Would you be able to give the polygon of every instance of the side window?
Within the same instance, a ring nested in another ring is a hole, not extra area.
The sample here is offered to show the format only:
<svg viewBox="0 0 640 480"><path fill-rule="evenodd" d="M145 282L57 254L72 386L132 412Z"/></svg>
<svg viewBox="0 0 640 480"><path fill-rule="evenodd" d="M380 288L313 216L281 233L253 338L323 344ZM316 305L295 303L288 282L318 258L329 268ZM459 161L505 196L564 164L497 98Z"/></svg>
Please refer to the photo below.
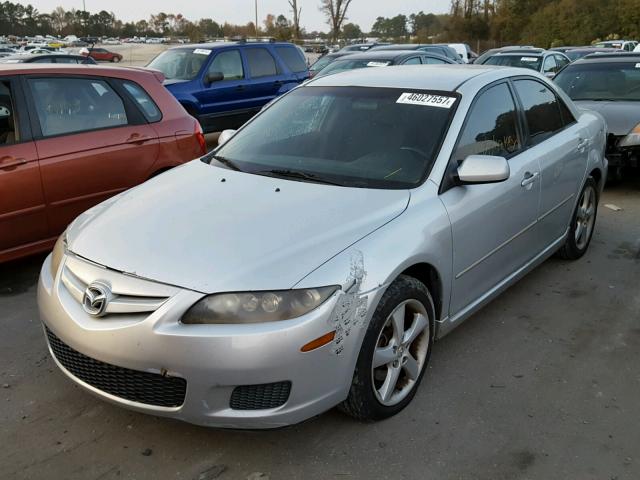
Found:
<svg viewBox="0 0 640 480"><path fill-rule="evenodd" d="M561 55L555 55L556 61L558 67L558 71L563 68L568 64L571 62L568 59Z"/></svg>
<svg viewBox="0 0 640 480"><path fill-rule="evenodd" d="M122 85L133 98L136 103L141 109L148 122L152 123L161 120L162 116L161 112L156 104L153 100L141 86L133 82L125 81Z"/></svg>
<svg viewBox="0 0 640 480"><path fill-rule="evenodd" d="M547 57L546 58L543 65L543 72L544 74L551 73L556 73L558 69L555 59L553 55L551 55Z"/></svg>
<svg viewBox="0 0 640 480"><path fill-rule="evenodd" d="M514 85L523 106L528 127L530 139L533 145L539 144L563 128L564 124L560 111L559 102L555 94L540 82L533 80L515 80Z"/></svg>
<svg viewBox="0 0 640 480"><path fill-rule="evenodd" d="M289 70L295 73L305 72L307 69L306 61L304 57L297 47L282 46L280 47L276 47L276 51Z"/></svg>
<svg viewBox="0 0 640 480"><path fill-rule="evenodd" d="M38 58L32 61L31 63L54 63L54 60L50 57L44 57L42 58Z"/></svg>
<svg viewBox="0 0 640 480"><path fill-rule="evenodd" d="M257 47L259 48L249 48L245 49L245 54L248 62L250 74L252 78L256 78L277 75L278 71L277 70L276 64L274 59L267 49Z"/></svg>
<svg viewBox="0 0 640 480"><path fill-rule="evenodd" d="M432 57L424 57L423 59L423 63L428 64L444 64L447 63L443 61L443 60Z"/></svg>
<svg viewBox="0 0 640 480"><path fill-rule="evenodd" d="M55 58L55 63L58 63L63 64L61 63L68 64L75 64L79 63L78 59L74 58L64 57L60 57L62 58Z"/></svg>
<svg viewBox="0 0 640 480"><path fill-rule="evenodd" d="M15 114L14 115L15 110L10 83L2 80L0 83L0 146L13 144L20 141Z"/></svg>
<svg viewBox="0 0 640 480"><path fill-rule="evenodd" d="M422 63L419 57L414 57L407 60L402 64L407 65L413 65L420 64Z"/></svg>
<svg viewBox="0 0 640 480"><path fill-rule="evenodd" d="M239 50L231 50L227 51L223 51L216 55L209 68L208 73L215 73L219 72L223 74L225 80L240 80L244 78L244 73L241 56Z"/></svg>
<svg viewBox="0 0 640 480"><path fill-rule="evenodd" d="M576 122L575 118L571 112L562 99L558 99L558 103L561 113L562 121L565 126L570 125Z"/></svg>
<svg viewBox="0 0 640 480"><path fill-rule="evenodd" d="M69 78L31 78L27 80L29 84L43 136L52 136L120 126L127 124L127 117L124 105L122 100L105 81L99 79Z"/></svg>
<svg viewBox="0 0 640 480"><path fill-rule="evenodd" d="M517 114L514 100L507 84L503 83L492 87L480 94L473 106L464 126L453 155L454 160L461 161L471 154L490 155L507 157L519 151L521 147L517 125Z"/></svg>

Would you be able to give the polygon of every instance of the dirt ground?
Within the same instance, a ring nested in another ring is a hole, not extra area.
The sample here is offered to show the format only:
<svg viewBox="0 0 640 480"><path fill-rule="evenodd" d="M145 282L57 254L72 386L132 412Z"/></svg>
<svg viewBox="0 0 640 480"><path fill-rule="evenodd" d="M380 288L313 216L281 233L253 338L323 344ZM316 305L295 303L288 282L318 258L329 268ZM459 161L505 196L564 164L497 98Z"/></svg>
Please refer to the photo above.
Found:
<svg viewBox="0 0 640 480"><path fill-rule="evenodd" d="M436 345L430 367L412 404L398 416L376 424L360 424L334 410L301 425L274 431L235 431L208 429L131 412L103 402L74 386L55 366L47 352L35 302L37 276L43 255L0 266L0 405L0 478L5 479L399 479L515 479L636 480L640 476L640 196L640 179L607 189L601 202L597 230L589 253L575 264L552 258ZM604 204L618 205L621 211L604 208Z"/></svg>

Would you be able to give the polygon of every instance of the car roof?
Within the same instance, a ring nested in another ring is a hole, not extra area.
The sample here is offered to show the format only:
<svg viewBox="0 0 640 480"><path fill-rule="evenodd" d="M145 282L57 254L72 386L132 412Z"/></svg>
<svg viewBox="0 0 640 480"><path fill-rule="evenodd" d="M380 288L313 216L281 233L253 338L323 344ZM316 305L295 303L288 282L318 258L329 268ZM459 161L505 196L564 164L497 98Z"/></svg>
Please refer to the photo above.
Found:
<svg viewBox="0 0 640 480"><path fill-rule="evenodd" d="M404 51L413 50L417 50L426 45L424 44L394 44L392 45L381 45L374 47L373 51L391 51L406 50Z"/></svg>
<svg viewBox="0 0 640 480"><path fill-rule="evenodd" d="M540 57L544 55L544 54L553 53L557 54L562 52L552 52L540 49L525 49L521 50L510 50L500 51L496 52L493 56L523 56L523 55L536 57Z"/></svg>
<svg viewBox="0 0 640 480"><path fill-rule="evenodd" d="M511 74L522 74L522 69L479 65L446 64L446 65L399 66L391 68L374 68L350 70L332 75L328 75L311 80L307 85L320 86L352 86L390 88L403 88L417 90L455 91L460 85L474 78L491 73L499 73L502 78Z"/></svg>
<svg viewBox="0 0 640 480"><path fill-rule="evenodd" d="M35 58L69 58L80 59L84 59L87 57L77 54L50 53L48 54L16 54L9 57L5 57L5 59L14 59L27 60Z"/></svg>
<svg viewBox="0 0 640 480"><path fill-rule="evenodd" d="M157 78L163 76L161 72L140 67L126 67L106 66L90 64L65 64L43 63L0 63L0 75L38 74L54 74L85 75L106 76L131 79L145 77L149 75L153 75Z"/></svg>
<svg viewBox="0 0 640 480"><path fill-rule="evenodd" d="M611 53L605 53L591 54L575 62L575 64L592 63L618 63L623 62L636 63L640 63L640 52L613 52Z"/></svg>
<svg viewBox="0 0 640 480"><path fill-rule="evenodd" d="M426 53L424 52L419 52L415 50L376 50L365 52L353 53L342 58L344 60L393 60L401 57L407 55L421 55Z"/></svg>
<svg viewBox="0 0 640 480"><path fill-rule="evenodd" d="M278 46L296 46L289 42L258 41L225 41L223 42L215 42L179 45L169 48L172 49L191 49L200 48L212 50L220 49L235 46L235 47L242 46L263 46L267 45Z"/></svg>

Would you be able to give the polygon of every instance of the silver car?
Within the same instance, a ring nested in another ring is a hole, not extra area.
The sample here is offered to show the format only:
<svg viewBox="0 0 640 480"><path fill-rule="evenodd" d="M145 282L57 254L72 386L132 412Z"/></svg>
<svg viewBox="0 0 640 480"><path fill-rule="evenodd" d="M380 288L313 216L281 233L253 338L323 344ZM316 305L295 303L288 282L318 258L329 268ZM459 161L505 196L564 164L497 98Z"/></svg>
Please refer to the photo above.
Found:
<svg viewBox="0 0 640 480"><path fill-rule="evenodd" d="M569 98L537 72L508 68L451 66L401 67L390 69L365 69L316 79L278 99L236 133L224 132L220 147L207 156L159 176L84 213L71 224L43 265L38 290L39 308L51 354L62 371L76 383L103 399L135 410L210 426L244 428L271 428L300 422L335 406L361 420L377 420L396 414L410 403L425 372L435 339L444 335L555 252L568 259L579 259L589 247L606 170L604 120L596 113L577 110Z"/></svg>

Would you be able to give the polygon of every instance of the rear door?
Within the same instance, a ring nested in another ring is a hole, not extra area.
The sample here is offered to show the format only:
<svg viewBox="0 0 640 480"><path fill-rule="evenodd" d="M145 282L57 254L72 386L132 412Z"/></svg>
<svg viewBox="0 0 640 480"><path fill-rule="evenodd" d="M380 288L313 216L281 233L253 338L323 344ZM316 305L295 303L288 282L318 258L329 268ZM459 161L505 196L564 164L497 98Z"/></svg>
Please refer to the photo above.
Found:
<svg viewBox="0 0 640 480"><path fill-rule="evenodd" d="M309 72L306 58L301 50L297 47L293 45L279 45L274 48L280 60L287 68L288 71L287 76L288 83L292 83L294 86L309 78Z"/></svg>
<svg viewBox="0 0 640 480"><path fill-rule="evenodd" d="M20 83L14 78L0 78L0 262L13 257L19 247L32 246L36 249L49 235L46 215L45 202L40 175L36 148L31 136L27 111L21 91Z"/></svg>
<svg viewBox="0 0 640 480"><path fill-rule="evenodd" d="M564 235L569 225L569 221L580 185L586 170L588 146L588 137L561 99L541 82L534 79L516 79L513 84L525 115L527 136L526 145L530 152L540 159L541 195L539 219L539 235L538 249L543 249Z"/></svg>
<svg viewBox="0 0 640 480"><path fill-rule="evenodd" d="M247 65L249 81L247 86L247 90L250 98L249 103L254 109L259 109L278 95L281 88L285 82L281 74L282 71L271 52L266 47L258 46L250 46L241 50L245 58L245 64Z"/></svg>
<svg viewBox="0 0 640 480"><path fill-rule="evenodd" d="M131 100L121 90L121 86L104 77L74 76L30 76L25 80L30 108L30 115L40 161L42 182L47 203L50 234L57 235L79 214L96 204L147 179L158 156L159 150L157 134Z"/></svg>

